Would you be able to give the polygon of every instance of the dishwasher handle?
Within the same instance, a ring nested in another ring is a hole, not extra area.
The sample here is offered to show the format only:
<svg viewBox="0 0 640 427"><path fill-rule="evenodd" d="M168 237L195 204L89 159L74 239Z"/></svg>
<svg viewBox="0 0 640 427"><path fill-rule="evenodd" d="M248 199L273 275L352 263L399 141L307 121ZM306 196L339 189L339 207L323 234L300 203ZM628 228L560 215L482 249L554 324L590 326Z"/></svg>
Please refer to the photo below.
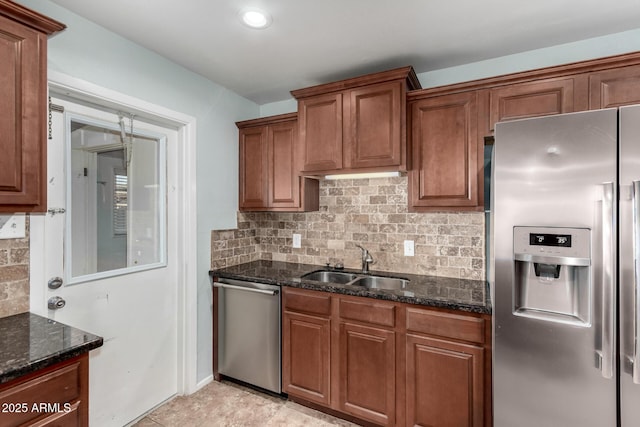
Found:
<svg viewBox="0 0 640 427"><path fill-rule="evenodd" d="M218 288L238 290L256 293L259 293L272 296L278 295L279 291L277 290L267 290L241 286L232 285L224 283L219 282L215 282L213 286Z"/></svg>

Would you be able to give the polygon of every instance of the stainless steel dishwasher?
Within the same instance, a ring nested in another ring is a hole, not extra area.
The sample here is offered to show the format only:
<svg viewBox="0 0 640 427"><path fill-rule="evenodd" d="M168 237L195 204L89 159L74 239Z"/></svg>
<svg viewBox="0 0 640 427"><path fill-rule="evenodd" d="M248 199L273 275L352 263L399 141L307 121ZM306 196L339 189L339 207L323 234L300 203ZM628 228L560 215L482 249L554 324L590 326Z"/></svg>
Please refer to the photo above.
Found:
<svg viewBox="0 0 640 427"><path fill-rule="evenodd" d="M213 284L218 290L218 370L220 374L281 394L281 294L279 286L229 279L221 279Z"/></svg>

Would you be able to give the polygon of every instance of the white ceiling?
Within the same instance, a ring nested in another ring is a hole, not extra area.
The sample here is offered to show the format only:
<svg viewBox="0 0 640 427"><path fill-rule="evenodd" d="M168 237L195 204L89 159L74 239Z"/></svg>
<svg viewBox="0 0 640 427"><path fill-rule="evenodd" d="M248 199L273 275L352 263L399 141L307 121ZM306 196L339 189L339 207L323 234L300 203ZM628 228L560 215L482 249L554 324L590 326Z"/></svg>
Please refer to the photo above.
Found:
<svg viewBox="0 0 640 427"><path fill-rule="evenodd" d="M640 0L533 0L314 0L52 0L58 4L175 62L259 104L289 99L291 90L372 72L410 65L419 73L628 30L640 27ZM239 10L248 6L258 7L271 12L273 24L263 31L246 28L238 18Z"/></svg>

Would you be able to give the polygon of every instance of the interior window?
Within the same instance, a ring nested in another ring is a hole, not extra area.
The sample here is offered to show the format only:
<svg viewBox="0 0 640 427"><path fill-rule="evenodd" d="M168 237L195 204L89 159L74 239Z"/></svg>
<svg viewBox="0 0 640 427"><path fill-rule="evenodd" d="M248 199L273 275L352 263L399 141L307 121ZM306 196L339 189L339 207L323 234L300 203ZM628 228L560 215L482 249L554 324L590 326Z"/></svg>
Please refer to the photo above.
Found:
<svg viewBox="0 0 640 427"><path fill-rule="evenodd" d="M164 264L165 214L164 139L138 133L132 134L127 132L123 123L105 123L88 118L74 115L69 117L68 160L70 167L67 202L69 245L65 262L70 264L71 277L66 283L75 283L158 266Z"/></svg>

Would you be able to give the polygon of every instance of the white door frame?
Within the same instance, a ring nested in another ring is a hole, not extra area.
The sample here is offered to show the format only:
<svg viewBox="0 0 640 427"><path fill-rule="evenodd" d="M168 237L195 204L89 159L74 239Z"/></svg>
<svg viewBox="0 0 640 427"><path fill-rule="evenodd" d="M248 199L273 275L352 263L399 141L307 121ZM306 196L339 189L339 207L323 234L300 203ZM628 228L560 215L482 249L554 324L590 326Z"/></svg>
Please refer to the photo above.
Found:
<svg viewBox="0 0 640 427"><path fill-rule="evenodd" d="M184 286L179 286L177 306L178 314L178 394L191 394L197 390L197 272L196 265L197 257L196 144L196 121L194 117L123 94L62 73L50 70L48 77L50 90L67 95L78 100L92 101L117 111L123 110L165 126L176 128L178 132L178 180L179 184L178 221L178 235L181 239L177 242L178 264L178 281ZM30 220L30 308L32 312L47 316L45 285L48 279L44 275L44 216L31 214Z"/></svg>

